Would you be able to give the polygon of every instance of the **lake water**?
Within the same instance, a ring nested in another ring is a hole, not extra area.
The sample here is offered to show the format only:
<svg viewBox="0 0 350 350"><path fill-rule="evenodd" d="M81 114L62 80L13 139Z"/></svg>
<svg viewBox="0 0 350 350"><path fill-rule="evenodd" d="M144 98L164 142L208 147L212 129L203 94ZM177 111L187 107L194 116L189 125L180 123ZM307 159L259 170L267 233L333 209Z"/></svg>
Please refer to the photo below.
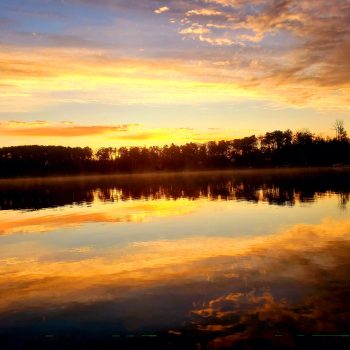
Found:
<svg viewBox="0 0 350 350"><path fill-rule="evenodd" d="M0 180L0 348L39 348L59 349L73 347L108 349L150 348L169 349L286 349L316 346L350 349L350 217L349 213L350 171L346 169L285 170L196 173L11 180Z"/></svg>

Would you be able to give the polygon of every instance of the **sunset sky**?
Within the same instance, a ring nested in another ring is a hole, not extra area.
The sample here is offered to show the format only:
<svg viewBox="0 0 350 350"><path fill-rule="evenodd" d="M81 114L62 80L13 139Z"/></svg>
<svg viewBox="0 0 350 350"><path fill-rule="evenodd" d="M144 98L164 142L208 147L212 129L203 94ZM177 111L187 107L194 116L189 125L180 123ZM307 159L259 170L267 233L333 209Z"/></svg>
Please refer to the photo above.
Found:
<svg viewBox="0 0 350 350"><path fill-rule="evenodd" d="M146 145L172 143L199 142L261 134L276 129L309 129L318 134L334 136L332 126L337 118L343 120L348 131L350 124L350 0L90 0L0 0L0 146L27 144L46 144L99 147L103 146Z"/></svg>

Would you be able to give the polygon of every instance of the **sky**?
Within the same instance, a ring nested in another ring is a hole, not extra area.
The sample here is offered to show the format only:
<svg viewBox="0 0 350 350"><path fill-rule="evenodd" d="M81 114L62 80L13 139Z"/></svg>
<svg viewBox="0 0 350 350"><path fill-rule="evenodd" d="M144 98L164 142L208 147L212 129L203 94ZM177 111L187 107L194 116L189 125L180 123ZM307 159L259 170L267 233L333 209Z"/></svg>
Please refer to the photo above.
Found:
<svg viewBox="0 0 350 350"><path fill-rule="evenodd" d="M201 142L263 134L276 129L300 130L306 128L323 136L334 136L333 123L338 119L343 121L349 131L350 116L350 0L97 0L0 0L0 146L32 144L102 147L106 146L159 145L172 143Z"/></svg>

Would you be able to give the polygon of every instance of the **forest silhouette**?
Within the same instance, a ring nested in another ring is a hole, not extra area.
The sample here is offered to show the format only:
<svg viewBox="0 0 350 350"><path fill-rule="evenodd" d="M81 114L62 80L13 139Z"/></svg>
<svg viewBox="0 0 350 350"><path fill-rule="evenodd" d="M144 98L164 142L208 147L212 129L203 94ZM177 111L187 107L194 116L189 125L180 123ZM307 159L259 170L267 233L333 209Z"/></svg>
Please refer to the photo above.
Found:
<svg viewBox="0 0 350 350"><path fill-rule="evenodd" d="M350 165L350 141L343 126L335 124L336 130L336 138L326 138L317 136L307 130L293 132L289 129L284 131L276 130L258 137L254 135L247 137L230 140L212 141L201 144L192 142L181 145L172 144L161 147L157 146L145 147L104 147L94 151L89 147L42 146L36 145L16 146L0 148L0 177L41 176L58 175L122 173L164 171L207 170L220 169L278 167Z"/></svg>

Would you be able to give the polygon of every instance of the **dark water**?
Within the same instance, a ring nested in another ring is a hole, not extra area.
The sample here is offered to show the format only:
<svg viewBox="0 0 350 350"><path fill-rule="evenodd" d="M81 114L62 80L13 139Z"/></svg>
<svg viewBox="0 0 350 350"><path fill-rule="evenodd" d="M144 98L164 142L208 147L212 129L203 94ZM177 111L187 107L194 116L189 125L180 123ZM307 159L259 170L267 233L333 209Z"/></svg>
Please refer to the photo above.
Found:
<svg viewBox="0 0 350 350"><path fill-rule="evenodd" d="M60 349L64 348L103 349L241 349L350 348L350 217L349 213L350 171L346 169L270 171L245 171L233 173L215 173L13 180L0 181L0 349Z"/></svg>

